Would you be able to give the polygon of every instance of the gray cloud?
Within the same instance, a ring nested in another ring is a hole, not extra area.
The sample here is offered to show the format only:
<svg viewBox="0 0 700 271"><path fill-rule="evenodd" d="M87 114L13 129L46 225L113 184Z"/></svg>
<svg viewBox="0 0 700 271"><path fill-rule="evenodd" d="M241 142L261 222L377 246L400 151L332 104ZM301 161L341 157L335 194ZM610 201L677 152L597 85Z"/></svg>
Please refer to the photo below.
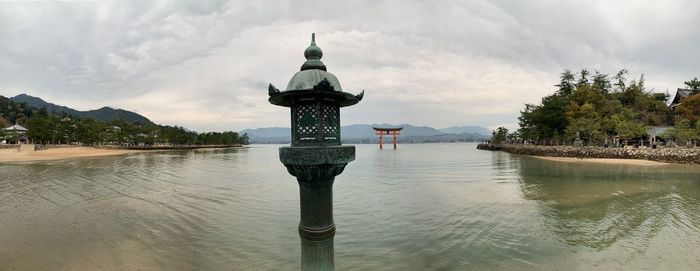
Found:
<svg viewBox="0 0 700 271"><path fill-rule="evenodd" d="M267 104L266 86L269 81L282 89L304 61L302 53L309 41L309 34L316 31L328 70L337 75L346 91L355 92L367 89L365 99L360 105L342 110L344 124L382 122L445 126L471 124L490 126L515 123L524 103L537 102L541 96L551 93L562 69L590 68L612 73L623 66L636 75L646 73L648 87L663 91L681 86L684 80L698 75L699 39L694 26L700 25L700 2L692 1L475 1L139 1L91 2L0 2L0 94L8 96L24 92L79 109L91 109L104 105L134 110L160 123L182 125L199 130L225 130L288 125L288 110Z"/></svg>

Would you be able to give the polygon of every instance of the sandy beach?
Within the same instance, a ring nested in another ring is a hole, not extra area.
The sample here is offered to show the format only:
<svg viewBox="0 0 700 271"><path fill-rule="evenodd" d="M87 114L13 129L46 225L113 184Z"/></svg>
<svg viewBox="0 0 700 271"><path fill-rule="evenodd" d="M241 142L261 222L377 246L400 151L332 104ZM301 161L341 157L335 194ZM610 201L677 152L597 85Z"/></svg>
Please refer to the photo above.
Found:
<svg viewBox="0 0 700 271"><path fill-rule="evenodd" d="M35 151L33 149L33 145L24 145L20 151L16 148L8 149L0 149L0 163L9 162L27 162L36 161L55 160L73 158L95 157L120 155L139 152L143 152L143 150L132 150L110 149L102 149L91 147L82 147L82 146L58 148L45 150Z"/></svg>
<svg viewBox="0 0 700 271"><path fill-rule="evenodd" d="M550 161L562 162L579 163L587 163L610 164L630 165L649 166L656 166L667 165L670 163L659 162L646 160L636 159L624 159L602 158L585 158L563 157L556 157L536 156L532 156L540 159Z"/></svg>

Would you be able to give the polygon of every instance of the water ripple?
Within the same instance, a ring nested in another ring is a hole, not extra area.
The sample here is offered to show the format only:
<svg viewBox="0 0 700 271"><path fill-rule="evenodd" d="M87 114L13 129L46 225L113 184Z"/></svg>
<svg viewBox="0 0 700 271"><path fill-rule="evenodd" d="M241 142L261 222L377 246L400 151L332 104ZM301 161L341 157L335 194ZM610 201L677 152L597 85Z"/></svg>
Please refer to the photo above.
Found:
<svg viewBox="0 0 700 271"><path fill-rule="evenodd" d="M650 169L625 166L558 163L498 152L475 151L473 144L405 144L398 150L378 151L374 145L357 145L357 158L335 182L336 262L338 270L556 270L578 266L584 269L658 269L691 270L700 263L700 189L697 178L700 169L672 166ZM296 230L299 217L297 183L279 163L276 146L257 146L248 149L184 151L0 166L0 263L0 269L43 270L48 266L58 270L114 269L183 270L293 270L299 267L299 241Z"/></svg>

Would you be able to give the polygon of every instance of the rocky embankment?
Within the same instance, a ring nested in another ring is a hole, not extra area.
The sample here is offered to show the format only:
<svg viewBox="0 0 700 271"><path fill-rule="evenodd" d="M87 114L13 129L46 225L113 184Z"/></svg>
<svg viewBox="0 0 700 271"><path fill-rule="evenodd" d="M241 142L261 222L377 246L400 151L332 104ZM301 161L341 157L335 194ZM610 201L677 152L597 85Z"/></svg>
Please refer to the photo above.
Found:
<svg viewBox="0 0 700 271"><path fill-rule="evenodd" d="M520 145L508 145L478 144L476 149L496 151L498 150L516 154L557 157L594 158L635 159L639 159L662 162L672 163L695 164L700 164L700 148L659 148L655 149L649 148L614 148L592 147L554 146Z"/></svg>

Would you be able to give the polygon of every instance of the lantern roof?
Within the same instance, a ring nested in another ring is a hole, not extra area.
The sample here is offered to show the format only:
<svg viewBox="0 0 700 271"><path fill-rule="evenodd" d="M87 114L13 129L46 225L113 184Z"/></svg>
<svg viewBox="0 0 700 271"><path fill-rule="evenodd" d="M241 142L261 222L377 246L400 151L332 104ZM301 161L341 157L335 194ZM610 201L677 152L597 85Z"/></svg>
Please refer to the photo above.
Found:
<svg viewBox="0 0 700 271"><path fill-rule="evenodd" d="M302 66L301 70L317 69L321 70L326 71L326 67L320 59L322 58L323 54L322 50L316 45L315 40L315 33L312 33L312 37L311 44L304 50L304 55L307 60Z"/></svg>
<svg viewBox="0 0 700 271"><path fill-rule="evenodd" d="M343 91L339 82L336 76L331 73L322 70L316 69L310 69L308 70L303 70L296 73L294 75L290 80L287 86L286 90L290 91L293 90L300 90L313 89L313 87L325 79L328 81L335 91Z"/></svg>
<svg viewBox="0 0 700 271"><path fill-rule="evenodd" d="M312 37L311 44L305 49L304 54L306 60L301 67L300 71L296 72L290 80L285 91L280 91L271 84L268 89L269 101L273 104L283 106L291 106L294 100L300 98L308 99L314 96L318 98L325 98L329 101L333 101L340 106L345 106L354 105L362 99L364 91L358 95L354 95L343 92L340 83L336 76L328 72L326 66L321 60L324 52L315 44L315 33L312 33Z"/></svg>
<svg viewBox="0 0 700 271"><path fill-rule="evenodd" d="M327 69L325 65L321 60L323 53L321 49L315 44L315 33L312 33L312 37L311 44L305 49L304 54L306 60L301 67L300 71L294 74L294 75L290 80L287 86L286 90L300 90L311 89L320 82L325 79L329 82L335 91L342 91L341 86L336 76L331 73L327 72Z"/></svg>

